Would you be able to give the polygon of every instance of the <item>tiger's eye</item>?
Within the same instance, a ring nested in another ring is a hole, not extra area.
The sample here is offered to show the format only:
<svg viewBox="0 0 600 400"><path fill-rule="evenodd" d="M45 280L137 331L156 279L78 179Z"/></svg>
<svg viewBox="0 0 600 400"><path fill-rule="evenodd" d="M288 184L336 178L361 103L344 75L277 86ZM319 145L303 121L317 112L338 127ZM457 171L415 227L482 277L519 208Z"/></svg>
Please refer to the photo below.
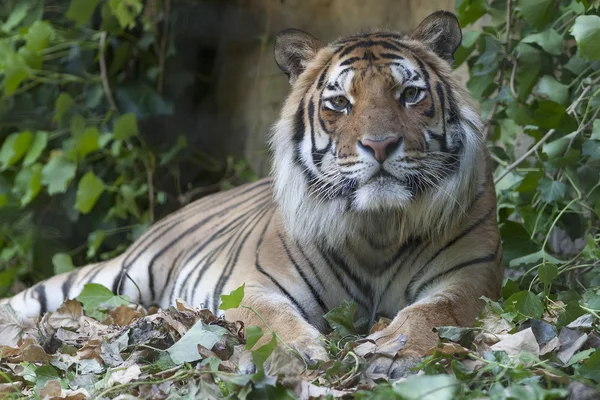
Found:
<svg viewBox="0 0 600 400"><path fill-rule="evenodd" d="M347 107L349 102L348 99L343 96L336 96L330 100L333 106L338 109L343 109Z"/></svg>
<svg viewBox="0 0 600 400"><path fill-rule="evenodd" d="M420 91L418 88L414 87L408 87L404 90L403 95L403 97L405 101L411 101L415 100L418 95Z"/></svg>

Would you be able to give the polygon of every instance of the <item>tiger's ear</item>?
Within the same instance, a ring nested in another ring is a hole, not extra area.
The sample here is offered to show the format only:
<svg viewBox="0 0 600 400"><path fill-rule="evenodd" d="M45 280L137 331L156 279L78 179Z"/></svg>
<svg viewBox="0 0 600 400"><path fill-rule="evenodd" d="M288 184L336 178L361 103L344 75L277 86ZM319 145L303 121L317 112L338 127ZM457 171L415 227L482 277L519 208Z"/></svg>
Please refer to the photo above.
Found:
<svg viewBox="0 0 600 400"><path fill-rule="evenodd" d="M309 34L303 31L296 29L286 29L277 34L274 45L274 51L275 61L283 72L288 76L290 83L294 83L298 76L303 72L307 65L316 55L323 45L320 41Z"/></svg>
<svg viewBox="0 0 600 400"><path fill-rule="evenodd" d="M454 59L454 53L460 45L462 38L461 28L457 18L453 13L446 11L437 11L430 15L422 21L416 29L412 32L411 37L422 42L429 47L432 51L452 65Z"/></svg>

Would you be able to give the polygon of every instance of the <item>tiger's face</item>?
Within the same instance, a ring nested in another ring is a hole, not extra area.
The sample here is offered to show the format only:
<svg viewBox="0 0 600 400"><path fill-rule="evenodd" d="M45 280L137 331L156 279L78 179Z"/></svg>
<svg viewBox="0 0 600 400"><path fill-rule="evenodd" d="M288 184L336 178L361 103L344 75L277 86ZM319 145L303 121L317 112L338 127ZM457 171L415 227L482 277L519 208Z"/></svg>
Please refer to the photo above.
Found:
<svg viewBox="0 0 600 400"><path fill-rule="evenodd" d="M368 35L351 37L333 45L335 50L329 62L314 83L297 118L304 127L305 134L297 138L299 155L314 195L326 199L345 198L352 209L363 210L403 207L428 190L435 189L441 181L456 171L461 140L455 126L456 116L451 99L446 99L448 88L443 87L443 83L432 79L435 72L410 51L400 45L401 36L387 33L374 33Z"/></svg>
<svg viewBox="0 0 600 400"><path fill-rule="evenodd" d="M480 121L468 94L451 76L453 55L461 40L460 28L455 16L446 12L438 12L425 19L411 35L388 32L373 32L345 37L325 46L309 34L296 30L286 30L278 35L275 45L275 59L292 83L292 91L285 105L271 141L275 155L276 196L288 214L298 214L299 208L350 214L402 216L402 223L421 223L418 218L405 216L408 212L439 219L442 226L449 217L437 215L450 203L462 203L472 194L469 185L476 173L475 165L481 149Z"/></svg>

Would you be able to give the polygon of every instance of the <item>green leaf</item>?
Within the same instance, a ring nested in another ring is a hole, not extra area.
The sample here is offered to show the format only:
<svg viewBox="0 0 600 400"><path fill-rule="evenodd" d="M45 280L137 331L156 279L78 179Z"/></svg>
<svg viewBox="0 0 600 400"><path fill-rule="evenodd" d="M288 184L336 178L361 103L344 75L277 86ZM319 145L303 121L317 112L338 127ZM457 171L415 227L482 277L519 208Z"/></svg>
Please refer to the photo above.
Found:
<svg viewBox="0 0 600 400"><path fill-rule="evenodd" d="M554 0L520 0L517 8L520 12L522 17L535 28L540 28L549 22L552 18L555 11Z"/></svg>
<svg viewBox="0 0 600 400"><path fill-rule="evenodd" d="M143 8L141 0L130 0L127 2L120 0L109 0L108 4L113 14L117 19L121 27L130 29L135 27L135 18L139 15Z"/></svg>
<svg viewBox="0 0 600 400"><path fill-rule="evenodd" d="M245 283L233 291L229 294L223 294L220 296L221 302L219 309L222 310L226 310L239 307L244 297L244 293Z"/></svg>
<svg viewBox="0 0 600 400"><path fill-rule="evenodd" d="M252 352L252 358L253 362L259 371L259 373L264 370L264 364L268 357L272 354L275 349L277 344L277 340L275 335L273 334L271 339L268 343L253 351Z"/></svg>
<svg viewBox="0 0 600 400"><path fill-rule="evenodd" d="M73 271L75 268L70 255L66 253L56 253L52 258L52 263L54 267L54 271L55 275L59 274Z"/></svg>
<svg viewBox="0 0 600 400"><path fill-rule="evenodd" d="M569 144L574 137L577 136L577 132L573 132L568 135L562 137L551 142L544 144L542 150L548 157L551 160L555 158L563 155Z"/></svg>
<svg viewBox="0 0 600 400"><path fill-rule="evenodd" d="M86 255L88 259L92 258L95 256L105 237L105 230L97 230L88 235L88 249Z"/></svg>
<svg viewBox="0 0 600 400"><path fill-rule="evenodd" d="M577 17L571 31L576 40L579 52L582 56L590 60L596 60L600 59L600 16L594 15L583 15Z"/></svg>
<svg viewBox="0 0 600 400"><path fill-rule="evenodd" d="M49 365L43 365L35 369L35 374L36 388L43 388L49 380L58 380L59 376L55 368Z"/></svg>
<svg viewBox="0 0 600 400"><path fill-rule="evenodd" d="M76 148L77 152L82 159L87 155L99 149L99 139L100 135L96 127L90 127L85 130L82 134L77 136L75 140L76 142Z"/></svg>
<svg viewBox="0 0 600 400"><path fill-rule="evenodd" d="M68 93L62 92L58 97L56 101L55 108L55 113L53 117L53 121L60 121L66 112L73 104L73 99Z"/></svg>
<svg viewBox="0 0 600 400"><path fill-rule="evenodd" d="M539 77L542 65L542 52L528 44L520 43L514 50L520 55L517 61L516 82L516 89L519 99L523 100L526 99L535 85Z"/></svg>
<svg viewBox="0 0 600 400"><path fill-rule="evenodd" d="M517 293L521 291L518 282L515 281L509 278L506 282L502 288L502 297L506 299L513 295L513 294Z"/></svg>
<svg viewBox="0 0 600 400"><path fill-rule="evenodd" d="M21 64L16 64L7 66L4 75L4 81L5 93L7 96L13 94L23 81L30 76L30 71L24 62Z"/></svg>
<svg viewBox="0 0 600 400"><path fill-rule="evenodd" d="M355 315L357 306L355 302L344 301L340 306L329 311L324 317L328 322L332 329L337 332L343 337L357 334L355 324Z"/></svg>
<svg viewBox="0 0 600 400"><path fill-rule="evenodd" d="M393 386L395 392L400 395L403 400L453 400L461 384L454 377L447 375L411 375Z"/></svg>
<svg viewBox="0 0 600 400"><path fill-rule="evenodd" d="M49 161L42 169L42 184L48 187L48 194L53 195L57 193L64 193L72 179L74 178L77 168L75 164L68 160L63 156L56 156Z"/></svg>
<svg viewBox="0 0 600 400"><path fill-rule="evenodd" d="M548 99L560 104L564 105L568 99L569 95L569 87L559 82L553 77L549 75L544 75L538 82L537 90L537 94L544 98Z"/></svg>
<svg viewBox="0 0 600 400"><path fill-rule="evenodd" d="M28 13L32 3L25 1L14 2L14 7L11 11L6 21L2 26L2 30L6 32L10 32L14 28L18 26L24 20Z"/></svg>
<svg viewBox="0 0 600 400"><path fill-rule="evenodd" d="M582 154L588 156L589 156L593 159L600 159L600 141L594 140L586 140L582 145Z"/></svg>
<svg viewBox="0 0 600 400"><path fill-rule="evenodd" d="M459 20L461 27L464 27L471 23L475 22L487 12L487 0L458 0L456 3L456 8L457 16Z"/></svg>
<svg viewBox="0 0 600 400"><path fill-rule="evenodd" d="M555 280L558 276L558 268L556 264L550 263L543 263L538 269L538 276L541 282L547 286L551 284L553 280Z"/></svg>
<svg viewBox="0 0 600 400"><path fill-rule="evenodd" d="M39 52L47 48L50 42L51 37L54 33L53 29L49 23L45 21L35 21L31 27L29 28L27 33L25 36L26 43L25 45L27 49L33 52Z"/></svg>
<svg viewBox="0 0 600 400"><path fill-rule="evenodd" d="M590 137L591 140L600 140L600 119L596 119L593 123L592 133Z"/></svg>
<svg viewBox="0 0 600 400"><path fill-rule="evenodd" d="M32 134L28 131L17 133L13 133L6 138L0 150L0 170L3 170L19 161L25 154L29 148L33 139Z"/></svg>
<svg viewBox="0 0 600 400"><path fill-rule="evenodd" d="M536 295L526 290L517 293L513 295L506 300L506 304L514 304L515 310L528 317L532 318L537 319L541 318L543 314L544 308L542 301Z"/></svg>
<svg viewBox="0 0 600 400"><path fill-rule="evenodd" d="M585 378L591 379L597 383L600 383L600 350L596 348L596 350L590 357L577 371L577 373Z"/></svg>
<svg viewBox="0 0 600 400"><path fill-rule="evenodd" d="M70 120L70 131L73 136L77 136L82 134L85 130L87 124L85 119L83 116L79 115L74 115Z"/></svg>
<svg viewBox="0 0 600 400"><path fill-rule="evenodd" d="M36 162L39 157L47 145L48 137L48 132L43 131L39 131L34 134L33 142L31 143L23 161L23 165L27 166L31 165Z"/></svg>
<svg viewBox="0 0 600 400"><path fill-rule="evenodd" d="M473 333L478 328L469 328L450 326L441 326L433 329L436 331L439 337L443 339L447 339L454 342L460 343L466 338L472 339Z"/></svg>
<svg viewBox="0 0 600 400"><path fill-rule="evenodd" d="M182 364L185 362L193 362L202 358L196 347L200 345L210 350L220 340L222 336L229 332L224 328L217 325L206 325L202 321L198 321L183 337L167 350L173 362L177 364Z"/></svg>
<svg viewBox="0 0 600 400"><path fill-rule="evenodd" d="M126 305L130 303L128 299L124 296L115 296L112 291L104 286L96 283L89 283L84 285L82 292L77 296L77 300L81 302L86 313L87 314L93 317L101 316L100 310L102 309L118 307L120 305Z"/></svg>
<svg viewBox="0 0 600 400"><path fill-rule="evenodd" d="M475 47L475 45L481 34L481 32L475 31L471 31L467 32L464 32L461 44L457 50L454 55L454 60L453 67L456 68L462 64L467 58L471 54Z"/></svg>
<svg viewBox="0 0 600 400"><path fill-rule="evenodd" d="M557 32L553 29L549 29L542 32L526 36L525 38L521 40L521 43L534 43L538 45L545 51L553 55L557 56L561 55L562 47L562 36Z"/></svg>
<svg viewBox="0 0 600 400"><path fill-rule="evenodd" d="M34 164L34 165L20 169L14 180L14 185L12 191L17 197L20 197L20 201L21 207L23 207L30 203L37 195L41 188L42 166L41 164Z"/></svg>
<svg viewBox="0 0 600 400"><path fill-rule="evenodd" d="M536 264L543 260L549 261L553 263L561 264L565 263L563 261L554 257L547 253L543 250L539 250L539 251L511 260L510 265L512 267L516 267L521 265L525 265Z"/></svg>
<svg viewBox="0 0 600 400"><path fill-rule="evenodd" d="M136 117L134 113L129 113L123 115L116 121L114 129L114 138L123 140L138 134L138 130Z"/></svg>
<svg viewBox="0 0 600 400"><path fill-rule="evenodd" d="M597 294L592 291L586 291L582 297L582 301L585 306L595 311L600 311L600 295Z"/></svg>
<svg viewBox="0 0 600 400"><path fill-rule="evenodd" d="M548 203L552 203L558 200L563 199L566 193L566 185L559 181L553 181L547 178L544 178L539 181L538 185L538 189L541 197L544 201Z"/></svg>
<svg viewBox="0 0 600 400"><path fill-rule="evenodd" d="M103 192L105 188L105 183L91 171L89 171L83 176L79 182L76 198L75 208L84 214L89 213L94 206L100 196Z"/></svg>
<svg viewBox="0 0 600 400"><path fill-rule="evenodd" d="M71 0L70 6L65 15L69 19L75 21L77 27L85 24L89 21L93 14L100 0Z"/></svg>
<svg viewBox="0 0 600 400"><path fill-rule="evenodd" d="M257 326L251 325L253 326L248 326L246 329L246 350L251 350L258 341L263 336L263 332L261 328Z"/></svg>

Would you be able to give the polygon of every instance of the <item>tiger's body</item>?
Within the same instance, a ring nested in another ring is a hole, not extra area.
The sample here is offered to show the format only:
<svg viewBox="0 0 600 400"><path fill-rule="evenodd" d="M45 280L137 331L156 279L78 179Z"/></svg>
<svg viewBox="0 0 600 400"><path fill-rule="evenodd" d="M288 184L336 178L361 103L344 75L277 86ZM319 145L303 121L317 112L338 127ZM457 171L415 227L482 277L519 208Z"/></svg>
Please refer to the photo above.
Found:
<svg viewBox="0 0 600 400"><path fill-rule="evenodd" d="M394 318L389 327L370 336L379 345L398 338L399 333L407 337L406 346L394 357L377 356L370 360L370 369L396 377L403 375L435 342L434 326L471 324L481 307L480 296L497 297L502 279L500 238L496 223L495 195L489 159L482 137L482 124L467 92L451 76L450 60L461 39L456 18L442 11L427 18L410 36L389 32L375 32L343 38L325 47L310 35L292 29L279 34L274 50L277 62L294 84L270 140L274 153L273 177L204 198L156 223L123 254L114 259L51 278L11 298L9 305L30 317L57 308L65 299L77 296L86 282L97 282L142 303L168 307L178 298L218 311L219 296L246 283L244 303L256 309L284 340L300 349L307 358L325 359L326 354L317 337L328 328L322 315L345 300L357 302L359 315L373 322L377 314ZM255 315L241 308L227 311L226 318L262 325Z"/></svg>

